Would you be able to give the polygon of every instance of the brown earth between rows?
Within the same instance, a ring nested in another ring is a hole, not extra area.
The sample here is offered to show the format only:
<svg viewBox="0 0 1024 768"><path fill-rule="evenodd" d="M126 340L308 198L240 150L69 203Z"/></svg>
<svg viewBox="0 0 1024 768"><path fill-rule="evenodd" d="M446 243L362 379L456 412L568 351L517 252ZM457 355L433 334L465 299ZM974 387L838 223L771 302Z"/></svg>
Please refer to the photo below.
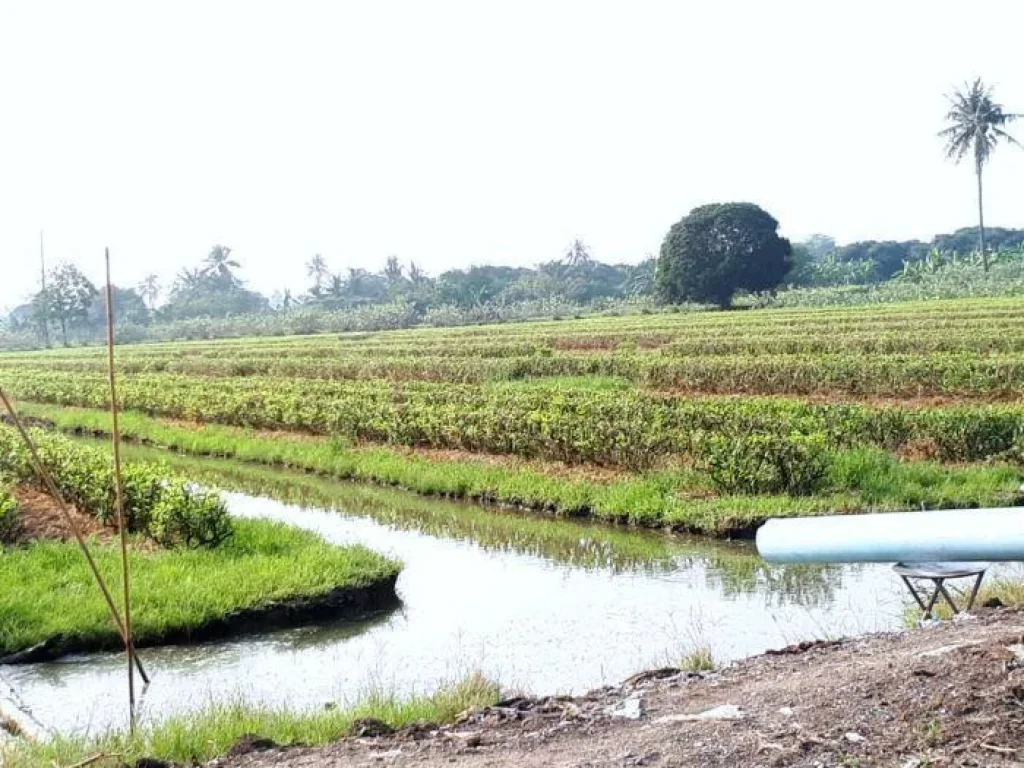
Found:
<svg viewBox="0 0 1024 768"><path fill-rule="evenodd" d="M720 672L703 675L668 669L638 675L619 686L600 689L582 697L516 698L464 716L454 726L411 728L383 736L373 722L361 724L363 735L322 748L274 748L251 738L231 756L210 763L219 768L417 766L428 768L475 766L538 768L542 766L847 766L898 766L902 768L933 766L1024 766L1024 614L1015 610L986 610L965 620L908 632L875 635L847 641L809 643L740 662Z"/></svg>
<svg viewBox="0 0 1024 768"><path fill-rule="evenodd" d="M18 523L14 543L24 543L35 540L70 540L74 538L73 531L62 514L56 501L50 496L24 483L13 490L18 506ZM92 515L86 514L69 505L68 512L83 536L103 541L109 541L117 535L117 529L105 525Z"/></svg>

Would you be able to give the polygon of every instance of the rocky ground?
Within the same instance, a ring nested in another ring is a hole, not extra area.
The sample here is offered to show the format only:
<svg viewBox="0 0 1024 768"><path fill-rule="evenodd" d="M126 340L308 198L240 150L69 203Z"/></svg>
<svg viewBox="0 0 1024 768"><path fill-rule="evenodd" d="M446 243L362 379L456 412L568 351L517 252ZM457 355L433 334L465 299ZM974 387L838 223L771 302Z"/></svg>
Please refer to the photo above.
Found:
<svg viewBox="0 0 1024 768"><path fill-rule="evenodd" d="M516 698L464 716L453 726L411 728L391 734L374 722L361 723L361 735L324 748L276 748L255 738L239 744L228 757L215 760L210 767L239 768L338 766L654 766L853 766L1024 766L1024 613L1002 609L984 611L968 619L903 633L878 635L848 641L805 644L750 659L713 673L699 674L670 669L651 671L580 697Z"/></svg>

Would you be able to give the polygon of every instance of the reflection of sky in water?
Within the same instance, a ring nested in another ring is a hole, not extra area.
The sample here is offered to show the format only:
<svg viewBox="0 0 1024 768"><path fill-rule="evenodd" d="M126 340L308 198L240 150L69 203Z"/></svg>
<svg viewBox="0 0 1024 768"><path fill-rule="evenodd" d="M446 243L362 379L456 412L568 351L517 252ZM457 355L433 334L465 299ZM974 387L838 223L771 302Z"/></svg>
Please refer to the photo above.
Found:
<svg viewBox="0 0 1024 768"><path fill-rule="evenodd" d="M451 539L361 516L285 504L266 497L227 494L233 514L275 518L319 532L336 543L359 543L403 560L405 568L397 586L403 603L399 610L364 623L300 628L207 645L142 650L143 657L155 680L144 697L144 716L155 717L228 698L302 707L355 698L374 686L402 692L429 692L438 682L478 668L507 685L537 693L576 692L619 680L644 667L674 662L696 644L708 644L721 662L809 638L834 637L900 626L905 597L887 565L811 568L763 567L747 547L708 546L705 554L694 542L670 543L658 567L578 565L572 557L540 555L529 548L481 546L463 534ZM116 654L71 659L55 663L3 669L3 676L41 723L65 730L124 725L124 659ZM403 495L388 494L400 506ZM342 497L349 486L337 484ZM588 546L585 533L574 534Z"/></svg>

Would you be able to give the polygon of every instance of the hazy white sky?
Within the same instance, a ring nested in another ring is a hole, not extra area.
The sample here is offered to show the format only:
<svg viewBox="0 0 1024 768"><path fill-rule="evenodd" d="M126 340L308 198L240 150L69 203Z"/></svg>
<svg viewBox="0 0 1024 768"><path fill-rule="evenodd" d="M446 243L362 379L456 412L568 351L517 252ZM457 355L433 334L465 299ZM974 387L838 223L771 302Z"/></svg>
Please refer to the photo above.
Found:
<svg viewBox="0 0 1024 768"><path fill-rule="evenodd" d="M215 242L232 246L255 289L304 286L303 262L318 251L335 267L377 268L391 252L432 272L473 263L531 264L557 256L574 237L582 237L601 260L635 261L656 250L668 226L696 204L749 199L771 211L791 238L822 231L842 240L923 237L975 222L972 169L946 163L937 134L949 89L978 74L994 85L1000 102L1024 112L1020 0L971 4L905 0L832 2L737 1L425 2L61 2L0 0L0 306L13 304L35 287L39 229L45 229L48 261L72 260L98 279L104 244L113 248L116 281L130 285L152 270L169 280L179 268L198 262ZM1024 151L1002 146L987 173L987 221L994 225L1023 226Z"/></svg>

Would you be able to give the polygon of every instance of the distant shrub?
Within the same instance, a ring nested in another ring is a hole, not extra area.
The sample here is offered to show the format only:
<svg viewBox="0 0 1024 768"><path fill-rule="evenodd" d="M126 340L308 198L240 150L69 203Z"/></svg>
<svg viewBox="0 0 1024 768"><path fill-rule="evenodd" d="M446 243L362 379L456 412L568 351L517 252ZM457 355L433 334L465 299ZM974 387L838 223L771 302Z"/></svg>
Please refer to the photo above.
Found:
<svg viewBox="0 0 1024 768"><path fill-rule="evenodd" d="M946 299L1024 296L1024 250L998 252L990 257L990 270L986 273L977 255L929 254L922 258L907 262L901 272L891 279L881 283L827 287L795 287L780 291L774 295L762 294L752 298L750 305L760 307L801 307L846 306Z"/></svg>

